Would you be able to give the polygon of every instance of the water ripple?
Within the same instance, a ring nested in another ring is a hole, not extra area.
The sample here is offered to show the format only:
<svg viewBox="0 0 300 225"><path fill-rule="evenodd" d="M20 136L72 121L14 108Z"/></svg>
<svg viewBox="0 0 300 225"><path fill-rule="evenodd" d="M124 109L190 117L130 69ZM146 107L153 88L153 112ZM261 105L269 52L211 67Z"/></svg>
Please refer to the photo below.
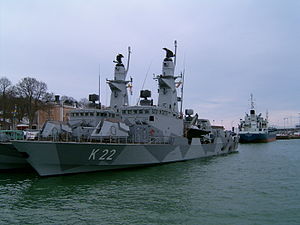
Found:
<svg viewBox="0 0 300 225"><path fill-rule="evenodd" d="M292 140L288 142L275 142L266 144L248 145L241 145L238 154L164 165L130 170L100 172L57 177L40 178L35 172L0 174L0 199L1 217L0 224L213 224L280 224L295 225L300 223L300 153L299 148L300 140Z"/></svg>

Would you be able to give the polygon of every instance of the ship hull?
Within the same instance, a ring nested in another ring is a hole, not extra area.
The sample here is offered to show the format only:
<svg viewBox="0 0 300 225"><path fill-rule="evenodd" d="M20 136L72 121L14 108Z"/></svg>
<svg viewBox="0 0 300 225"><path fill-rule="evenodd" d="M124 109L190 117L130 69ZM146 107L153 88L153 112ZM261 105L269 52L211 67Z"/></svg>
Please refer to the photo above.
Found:
<svg viewBox="0 0 300 225"><path fill-rule="evenodd" d="M240 143L262 143L271 142L276 140L276 134L274 133L240 133L239 135L239 139Z"/></svg>
<svg viewBox="0 0 300 225"><path fill-rule="evenodd" d="M174 162L189 160L199 158L225 154L231 153L237 151L238 142L229 139L225 142L220 138L216 138L215 143L207 144L201 144L198 138L192 141L191 145L152 144L106 144L102 143L48 142L24 141L15 141L13 142L18 151L25 152L28 156L27 160L32 167L42 176L60 175L65 174L87 172L106 170L119 169L152 165Z"/></svg>
<svg viewBox="0 0 300 225"><path fill-rule="evenodd" d="M26 160L23 156L23 154L17 151L17 150L13 145L12 143L0 143L0 170L4 170L17 169L25 168L30 167L30 166Z"/></svg>

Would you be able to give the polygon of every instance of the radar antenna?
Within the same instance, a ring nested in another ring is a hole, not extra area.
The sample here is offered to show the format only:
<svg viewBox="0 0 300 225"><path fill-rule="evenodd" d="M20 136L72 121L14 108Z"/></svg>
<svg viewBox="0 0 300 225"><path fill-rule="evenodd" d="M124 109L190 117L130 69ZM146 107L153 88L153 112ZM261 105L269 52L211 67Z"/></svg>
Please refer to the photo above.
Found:
<svg viewBox="0 0 300 225"><path fill-rule="evenodd" d="M122 64L122 58L123 58L125 57L121 54L119 54L116 56L116 60L112 62L119 64Z"/></svg>
<svg viewBox="0 0 300 225"><path fill-rule="evenodd" d="M170 59L170 58L175 56L173 52L170 50L166 48L164 48L162 49L166 51L166 59Z"/></svg>

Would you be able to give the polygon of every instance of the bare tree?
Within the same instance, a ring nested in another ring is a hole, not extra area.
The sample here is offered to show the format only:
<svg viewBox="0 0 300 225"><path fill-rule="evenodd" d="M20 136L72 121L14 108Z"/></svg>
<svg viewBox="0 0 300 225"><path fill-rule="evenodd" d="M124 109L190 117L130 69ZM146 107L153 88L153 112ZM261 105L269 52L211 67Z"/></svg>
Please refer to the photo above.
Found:
<svg viewBox="0 0 300 225"><path fill-rule="evenodd" d="M89 100L86 98L82 98L79 102L79 106L83 108L88 108L89 104Z"/></svg>
<svg viewBox="0 0 300 225"><path fill-rule="evenodd" d="M5 77L1 77L0 80L0 91L2 95L5 95L7 90L8 90L8 88L12 85L11 81L7 78Z"/></svg>
<svg viewBox="0 0 300 225"><path fill-rule="evenodd" d="M77 103L77 100L75 98L68 96L63 95L61 98L61 101L65 104L70 105L74 105L72 104Z"/></svg>
<svg viewBox="0 0 300 225"><path fill-rule="evenodd" d="M9 110L8 103L9 102L7 97L7 93L8 93L10 88L11 88L12 83L11 82L8 78L4 77L1 77L0 80L0 102L3 104L0 104L0 111L2 111L2 121L4 129L7 129L8 127L6 120L9 116L8 114L9 114L11 110Z"/></svg>
<svg viewBox="0 0 300 225"><path fill-rule="evenodd" d="M26 113L28 117L29 121L29 127L31 127L34 119L35 118L35 114L39 109L43 109L46 98L49 98L49 93L47 93L47 87L46 83L36 80L35 78L25 77L16 85L19 97L24 99L26 103Z"/></svg>

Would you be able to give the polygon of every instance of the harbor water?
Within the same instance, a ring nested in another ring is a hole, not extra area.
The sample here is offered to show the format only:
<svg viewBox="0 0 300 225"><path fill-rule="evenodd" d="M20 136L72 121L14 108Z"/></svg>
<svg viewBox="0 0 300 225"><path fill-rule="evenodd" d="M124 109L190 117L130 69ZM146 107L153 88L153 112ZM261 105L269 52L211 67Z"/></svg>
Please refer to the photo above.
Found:
<svg viewBox="0 0 300 225"><path fill-rule="evenodd" d="M257 144L240 144L238 153L223 156L135 169L91 173L41 178L34 171L8 172L0 174L0 224L140 224L222 224L293 225L300 224L300 139L296 140L282 140L269 143Z"/></svg>

